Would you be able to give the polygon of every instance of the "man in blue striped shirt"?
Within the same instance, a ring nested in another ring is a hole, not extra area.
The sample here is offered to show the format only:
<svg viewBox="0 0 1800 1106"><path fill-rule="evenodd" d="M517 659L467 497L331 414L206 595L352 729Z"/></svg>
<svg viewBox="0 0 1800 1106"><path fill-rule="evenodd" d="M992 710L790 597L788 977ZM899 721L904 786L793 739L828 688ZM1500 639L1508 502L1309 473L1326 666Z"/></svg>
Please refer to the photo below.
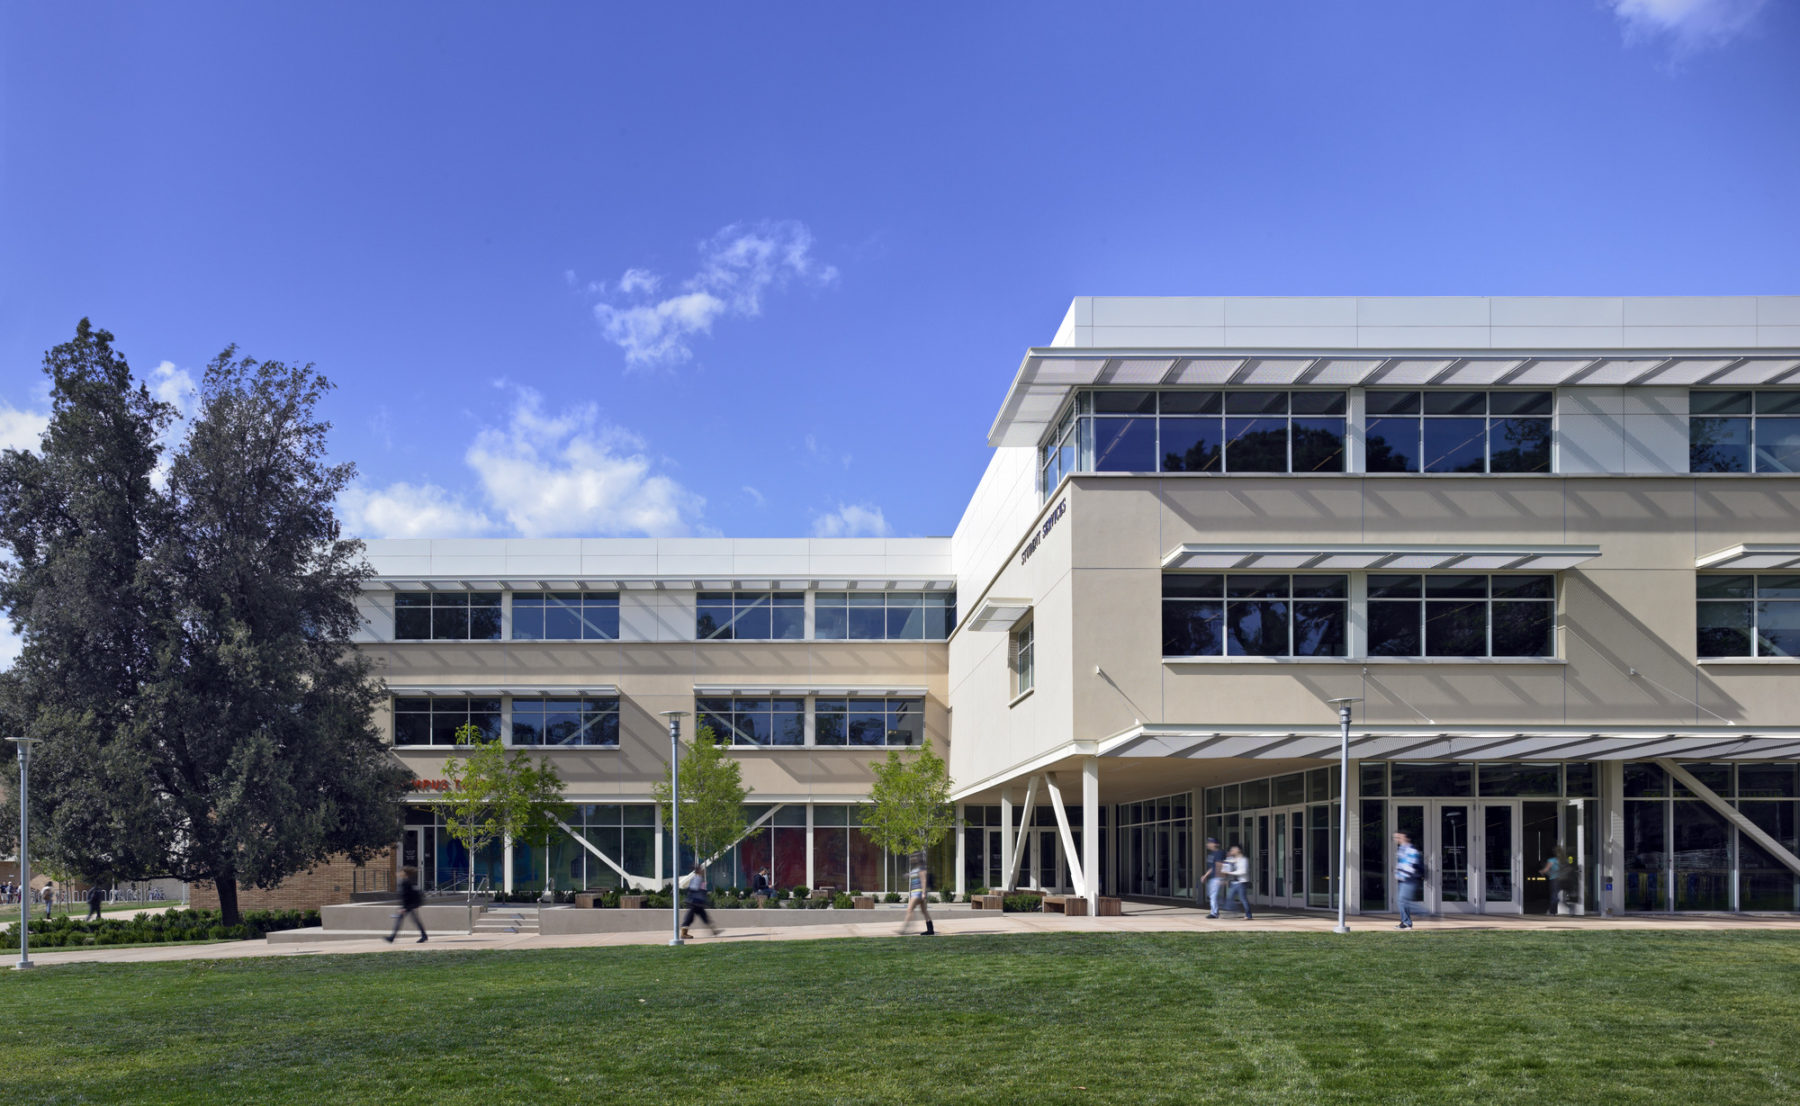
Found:
<svg viewBox="0 0 1800 1106"><path fill-rule="evenodd" d="M1401 919L1397 929L1413 929L1412 904L1419 898L1420 882L1420 851L1411 844L1408 834L1396 831L1393 838L1395 845L1395 877L1398 887L1399 910Z"/></svg>

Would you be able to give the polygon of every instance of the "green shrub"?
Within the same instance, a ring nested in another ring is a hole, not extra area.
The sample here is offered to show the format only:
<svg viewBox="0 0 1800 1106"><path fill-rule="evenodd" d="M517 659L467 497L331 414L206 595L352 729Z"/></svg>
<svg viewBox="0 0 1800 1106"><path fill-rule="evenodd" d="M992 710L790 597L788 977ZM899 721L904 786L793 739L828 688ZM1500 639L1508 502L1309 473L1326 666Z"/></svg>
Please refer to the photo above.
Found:
<svg viewBox="0 0 1800 1106"><path fill-rule="evenodd" d="M887 903L897 903L901 901L901 895L896 891L889 891L883 896L883 901Z"/></svg>
<svg viewBox="0 0 1800 1106"><path fill-rule="evenodd" d="M833 908L846 910L854 909L855 905L853 896L845 892L838 892L832 896L830 903Z"/></svg>
<svg viewBox="0 0 1800 1106"><path fill-rule="evenodd" d="M1030 894L1010 894L1003 897L1003 912L1042 912L1042 896Z"/></svg>
<svg viewBox="0 0 1800 1106"><path fill-rule="evenodd" d="M791 893L794 898L800 899L804 899L808 897L810 893L810 889L804 885L797 885L792 889Z"/></svg>
<svg viewBox="0 0 1800 1106"><path fill-rule="evenodd" d="M972 895L983 895L991 893L989 888L985 886L979 886L968 892Z"/></svg>

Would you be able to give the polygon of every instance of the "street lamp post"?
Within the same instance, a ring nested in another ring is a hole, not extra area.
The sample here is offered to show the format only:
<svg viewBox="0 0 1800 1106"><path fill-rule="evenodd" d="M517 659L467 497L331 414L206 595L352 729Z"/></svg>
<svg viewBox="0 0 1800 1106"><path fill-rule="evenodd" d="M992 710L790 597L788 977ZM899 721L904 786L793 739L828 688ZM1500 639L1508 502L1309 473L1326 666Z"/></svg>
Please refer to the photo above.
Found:
<svg viewBox="0 0 1800 1106"><path fill-rule="evenodd" d="M29 815L28 786L28 772L31 747L41 739L26 737L15 737L7 739L17 745L20 775L19 792L20 813L19 858L20 920L19 925L20 957L13 970L23 970L33 967L29 957L29 899L30 873L28 849Z"/></svg>
<svg viewBox="0 0 1800 1106"><path fill-rule="evenodd" d="M671 880L670 884L672 935L669 946L680 946L684 944L680 931L680 912L679 877L680 853L679 818L680 799L679 786L679 750L680 720L687 712L673 711L660 712L668 720L671 749L670 765L671 781Z"/></svg>
<svg viewBox="0 0 1800 1106"><path fill-rule="evenodd" d="M1350 791L1348 770L1349 760L1349 731L1352 705L1362 701L1360 697L1342 697L1328 701L1338 708L1340 724L1340 779L1339 856L1337 890L1338 916L1333 932L1346 935L1349 931L1346 921L1347 895L1348 812Z"/></svg>

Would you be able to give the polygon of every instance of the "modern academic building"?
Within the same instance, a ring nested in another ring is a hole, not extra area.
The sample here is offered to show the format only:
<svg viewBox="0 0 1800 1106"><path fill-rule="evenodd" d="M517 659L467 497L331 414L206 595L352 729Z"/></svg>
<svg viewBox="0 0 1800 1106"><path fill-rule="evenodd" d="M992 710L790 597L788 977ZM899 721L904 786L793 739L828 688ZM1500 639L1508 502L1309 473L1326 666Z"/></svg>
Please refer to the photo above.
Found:
<svg viewBox="0 0 1800 1106"><path fill-rule="evenodd" d="M609 887L667 877L670 844L651 797L668 770L667 710L710 728L741 763L759 828L719 861L714 882L743 885L766 863L779 884L879 891L900 887L898 865L857 832L875 759L929 740L949 759L960 826L937 860L948 888L1021 886L1149 899L1191 897L1203 838L1238 844L1250 855L1254 900L1272 908L1335 906L1340 805L1348 801L1349 910L1391 910L1391 833L1406 830L1426 854L1430 910L1506 914L1551 909L1545 860L1559 854L1580 872L1569 910L1800 911L1800 325L1800 298L1082 298L1006 381L988 439L993 457L949 539L371 540L364 643L391 695L384 725L416 781L397 858L439 886L467 876L468 860L442 829L443 766L464 723L555 761L573 814L549 848L500 844L474 860L475 877L498 889ZM1339 700L1350 700L1349 795L1340 785Z"/></svg>

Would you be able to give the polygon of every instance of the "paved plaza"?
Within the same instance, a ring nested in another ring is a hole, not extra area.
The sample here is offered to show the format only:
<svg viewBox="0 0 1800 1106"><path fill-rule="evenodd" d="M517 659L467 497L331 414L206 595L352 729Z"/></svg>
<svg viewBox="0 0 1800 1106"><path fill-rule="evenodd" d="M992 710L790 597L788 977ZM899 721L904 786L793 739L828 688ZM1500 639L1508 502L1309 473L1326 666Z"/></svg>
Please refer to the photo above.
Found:
<svg viewBox="0 0 1800 1106"><path fill-rule="evenodd" d="M40 966L91 962L132 963L332 954L548 949L666 944L669 930L565 935L494 932L439 932L421 946L410 928L392 945L377 935L341 935L308 940L304 934L276 934L273 940L184 945L118 946L31 951L31 961ZM1065 917L1059 914L995 914L952 907L934 914L939 938L1069 932L1230 934L1250 932L1331 934L1336 915L1321 912L1267 911L1247 922L1237 917L1208 918L1205 911L1186 906L1133 902L1118 917ZM1395 934L1396 915L1354 915L1349 921L1353 937L1374 934L1409 940L1429 939L1433 933L1581 931L1654 931L1705 932L1771 930L1800 931L1800 914L1715 914L1687 913L1611 916L1536 916L1450 915L1422 918L1411 934ZM698 929L691 945L726 943L892 937L897 932L901 912L882 909L876 917L835 925L732 927L730 910L715 910L724 934L715 938Z"/></svg>

